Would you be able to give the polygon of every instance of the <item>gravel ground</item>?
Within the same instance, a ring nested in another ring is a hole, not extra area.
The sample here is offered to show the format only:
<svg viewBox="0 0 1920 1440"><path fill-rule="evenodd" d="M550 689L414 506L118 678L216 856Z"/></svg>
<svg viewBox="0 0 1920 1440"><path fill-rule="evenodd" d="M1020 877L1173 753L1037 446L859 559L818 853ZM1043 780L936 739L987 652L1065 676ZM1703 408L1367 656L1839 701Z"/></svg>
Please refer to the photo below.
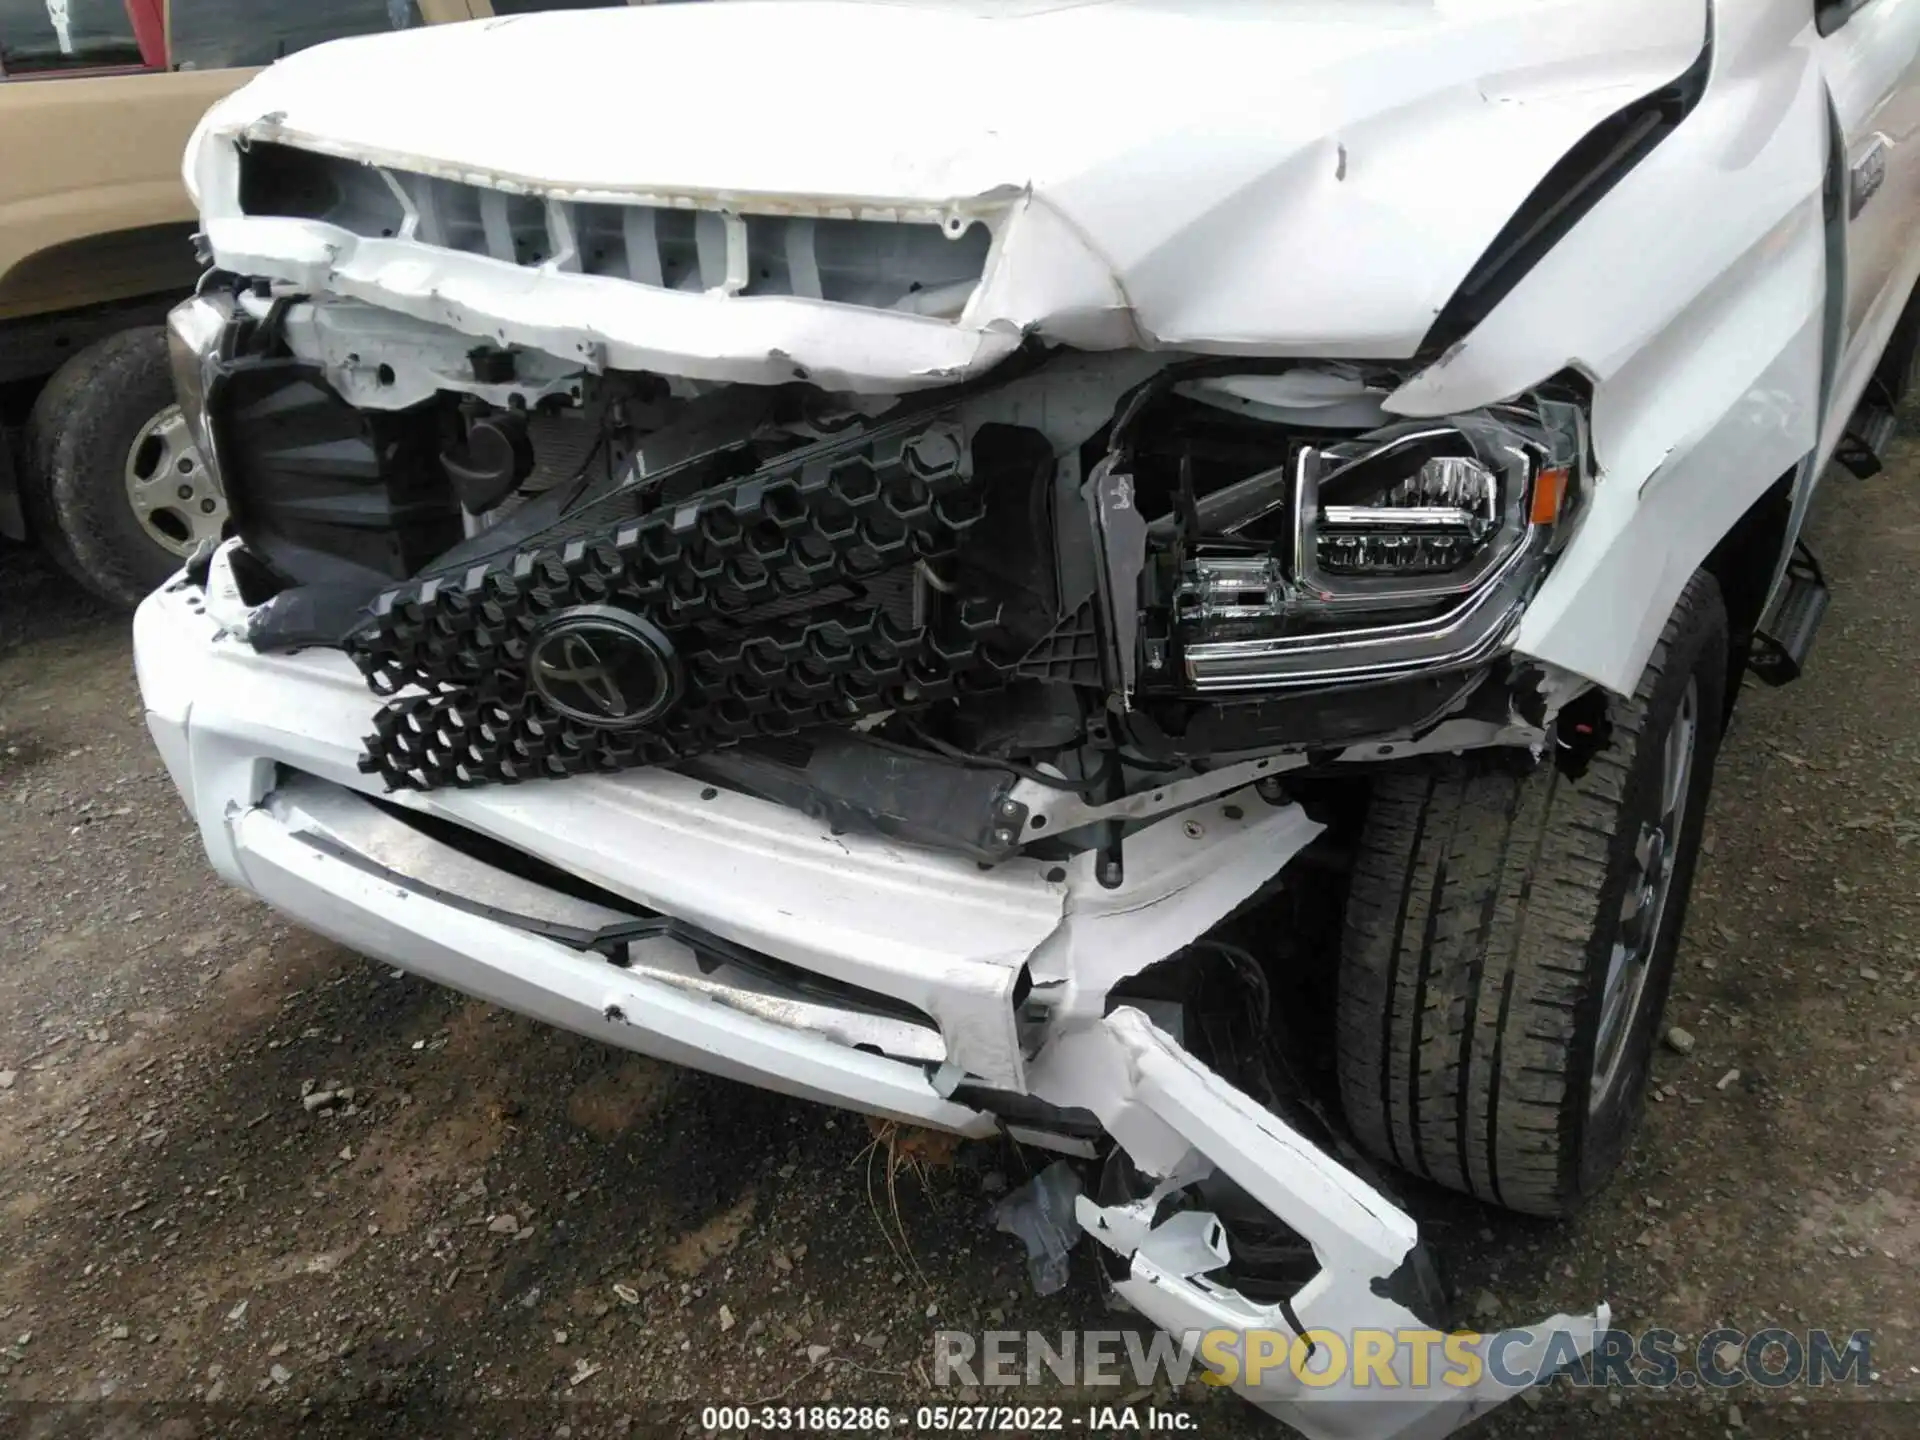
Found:
<svg viewBox="0 0 1920 1440"><path fill-rule="evenodd" d="M1085 1246L1064 1294L1033 1299L1016 1243L983 1222L990 1195L1035 1162L1012 1148L970 1144L889 1178L865 1121L640 1060L451 995L300 932L215 881L141 725L125 627L17 551L0 555L0 1398L0 1433L224 1434L250 1430L569 1435L698 1433L703 1402L923 1401L934 1329L1111 1327ZM1658 1059L1659 1095L1624 1175L1573 1224L1530 1223L1415 1188L1409 1196L1476 1322L1520 1321L1609 1299L1622 1324L1700 1335L1715 1326L1872 1329L1877 1382L1863 1392L1549 1395L1482 1422L1484 1436L1913 1435L1920 1432L1916 1022L1920 1009L1920 678L1920 453L1907 449L1887 476L1832 480L1817 536L1838 596L1806 682L1784 691L1748 690L1723 758L1671 1015L1696 1044ZM1238 1400L1191 1385L1167 1399L1209 1436L1279 1434ZM1087 1398L1043 1389L1025 1401Z"/></svg>

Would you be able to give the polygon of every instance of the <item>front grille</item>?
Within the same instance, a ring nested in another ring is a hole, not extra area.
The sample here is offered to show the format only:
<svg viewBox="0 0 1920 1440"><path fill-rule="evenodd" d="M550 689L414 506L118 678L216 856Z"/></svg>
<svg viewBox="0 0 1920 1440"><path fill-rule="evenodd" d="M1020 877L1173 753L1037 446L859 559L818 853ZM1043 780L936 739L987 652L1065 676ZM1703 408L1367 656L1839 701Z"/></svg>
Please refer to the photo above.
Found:
<svg viewBox="0 0 1920 1440"><path fill-rule="evenodd" d="M657 288L749 296L791 296L950 318L958 315L983 274L992 236L984 223L829 218L556 199L359 162L279 144L250 145L241 158L240 206L245 214L318 220L369 238L404 238L439 249L488 257L523 267L614 277Z"/></svg>
<svg viewBox="0 0 1920 1440"><path fill-rule="evenodd" d="M345 646L377 693L393 697L378 715L361 766L396 788L471 786L659 764L759 737L777 736L998 687L1047 634L1053 617L1007 619L989 587L954 584L974 573L964 551L998 487L1030 491L1052 456L1042 437L1021 430L1032 442L969 447L951 416L922 414L789 453L745 478L708 487L682 503L633 518L612 508L599 531L584 533L580 514L568 515L548 541L387 591ZM684 668L684 696L655 723L617 729L564 717L530 681L529 666L545 627L581 606L611 607L660 627ZM936 562L951 571L918 614L913 590L917 567Z"/></svg>

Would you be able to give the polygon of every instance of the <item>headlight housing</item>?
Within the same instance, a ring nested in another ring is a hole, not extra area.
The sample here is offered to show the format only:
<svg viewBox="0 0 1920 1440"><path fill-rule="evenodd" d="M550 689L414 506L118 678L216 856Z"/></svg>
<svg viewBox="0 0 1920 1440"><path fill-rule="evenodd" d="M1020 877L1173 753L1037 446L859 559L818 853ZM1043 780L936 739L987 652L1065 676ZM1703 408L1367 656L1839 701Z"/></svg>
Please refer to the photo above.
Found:
<svg viewBox="0 0 1920 1440"><path fill-rule="evenodd" d="M1198 498L1183 522L1155 526L1168 548L1173 620L1164 639L1148 639L1147 670L1176 678L1182 689L1204 693L1322 685L1476 666L1504 648L1576 505L1586 447L1583 415L1572 403L1533 398L1439 421L1400 422L1355 438L1298 442L1286 465Z"/></svg>

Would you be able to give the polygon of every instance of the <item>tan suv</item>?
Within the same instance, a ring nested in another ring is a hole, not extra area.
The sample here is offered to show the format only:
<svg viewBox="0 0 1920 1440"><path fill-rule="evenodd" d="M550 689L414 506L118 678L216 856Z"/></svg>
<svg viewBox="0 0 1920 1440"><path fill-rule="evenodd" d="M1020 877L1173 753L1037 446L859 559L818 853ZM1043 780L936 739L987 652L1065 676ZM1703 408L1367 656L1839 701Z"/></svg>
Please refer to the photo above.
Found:
<svg viewBox="0 0 1920 1440"><path fill-rule="evenodd" d="M0 494L0 537L35 541L95 594L129 607L172 571L199 540L220 532L225 503L194 450L173 398L161 318L192 285L200 269L192 247L193 212L179 174L185 142L204 109L272 60L315 43L347 35L537 10L615 5L625 0L0 0L0 132L8 140L0 174Z"/></svg>

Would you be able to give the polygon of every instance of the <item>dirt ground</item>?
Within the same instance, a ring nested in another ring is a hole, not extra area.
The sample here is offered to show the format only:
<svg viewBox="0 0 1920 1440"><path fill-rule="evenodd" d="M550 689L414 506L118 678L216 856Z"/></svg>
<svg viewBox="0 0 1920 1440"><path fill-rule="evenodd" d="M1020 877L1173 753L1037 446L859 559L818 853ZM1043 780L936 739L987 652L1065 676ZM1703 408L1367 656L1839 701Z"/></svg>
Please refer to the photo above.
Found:
<svg viewBox="0 0 1920 1440"><path fill-rule="evenodd" d="M934 1329L1112 1327L1086 1245L1064 1294L1034 1299L1016 1242L983 1222L990 1196L1033 1162L1011 1148L975 1144L888 1191L865 1121L643 1061L454 996L299 932L214 879L141 724L124 619L101 613L24 553L0 553L0 1401L0 1433L188 1436L240 1433L698 1434L703 1403L954 1400L926 1385ZM1583 1217L1566 1225L1524 1222L1411 1187L1409 1196L1476 1324L1521 1321L1607 1299L1627 1327L1872 1330L1874 1385L1833 1391L1558 1395L1506 1407L1475 1432L1491 1437L1920 1435L1920 1070L1920 485L1920 453L1908 448L1887 476L1831 479L1816 534L1837 598L1806 681L1782 692L1749 689L1721 761L1704 862L1670 1013L1697 1045L1658 1058L1659 1095L1625 1173ZM1231 1397L1191 1385L1167 1399L1208 1436L1276 1436L1280 1429Z"/></svg>

